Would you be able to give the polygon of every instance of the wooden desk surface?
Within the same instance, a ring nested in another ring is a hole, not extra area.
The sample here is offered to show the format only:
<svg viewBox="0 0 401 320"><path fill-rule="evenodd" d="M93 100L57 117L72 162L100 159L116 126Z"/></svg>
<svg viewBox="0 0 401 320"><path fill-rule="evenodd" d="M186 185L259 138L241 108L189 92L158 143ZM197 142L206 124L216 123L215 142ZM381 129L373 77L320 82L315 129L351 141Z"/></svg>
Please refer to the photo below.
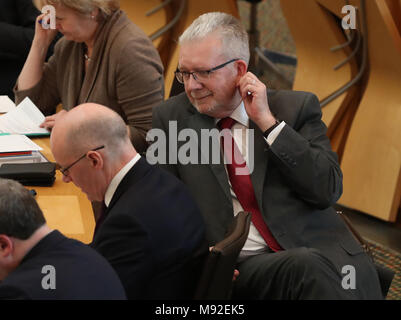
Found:
<svg viewBox="0 0 401 320"><path fill-rule="evenodd" d="M84 193L72 183L64 183L62 180L62 174L57 170L56 177L56 181L52 187L33 187L37 193L36 199L40 206L44 214L50 228L58 230L66 236L72 238L79 240L85 243L90 243L92 239L95 223L91 204ZM43 148L42 153L49 161L55 161L51 151L49 138L38 138L32 140Z"/></svg>

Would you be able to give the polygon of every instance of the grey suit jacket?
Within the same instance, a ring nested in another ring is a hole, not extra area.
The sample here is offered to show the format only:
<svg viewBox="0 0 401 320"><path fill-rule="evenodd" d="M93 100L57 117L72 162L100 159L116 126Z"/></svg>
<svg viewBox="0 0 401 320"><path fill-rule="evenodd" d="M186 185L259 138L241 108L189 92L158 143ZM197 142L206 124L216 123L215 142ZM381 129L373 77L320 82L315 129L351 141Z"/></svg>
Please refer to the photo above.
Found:
<svg viewBox="0 0 401 320"><path fill-rule="evenodd" d="M374 267L361 247L355 240L342 220L331 206L338 200L342 192L342 173L338 163L337 155L332 151L326 132L327 128L321 119L321 107L315 95L306 92L284 91L268 91L269 106L277 118L287 123L270 148L257 127L252 121L249 128L254 129L254 158L255 165L251 177L259 207L266 223L277 240L284 249L306 247L318 249L335 264L340 273L343 266L348 264L365 266L359 272L359 278L377 277ZM173 173L188 185L206 220L208 241L212 245L222 239L225 231L233 216L233 208L226 171L221 160L220 164L162 164L163 167ZM153 128L161 129L168 133L169 121L173 120L177 121L177 131L186 128L193 128L199 136L202 129L211 129L215 127L213 118L199 113L191 104L184 93L170 99L153 110ZM178 141L177 149L184 145L186 141Z"/></svg>

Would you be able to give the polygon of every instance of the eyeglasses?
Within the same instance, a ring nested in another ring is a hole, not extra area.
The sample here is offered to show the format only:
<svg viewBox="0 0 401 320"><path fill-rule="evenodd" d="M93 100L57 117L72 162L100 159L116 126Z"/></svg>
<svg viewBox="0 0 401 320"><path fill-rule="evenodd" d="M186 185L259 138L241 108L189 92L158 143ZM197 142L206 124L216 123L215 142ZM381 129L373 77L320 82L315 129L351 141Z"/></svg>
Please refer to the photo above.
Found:
<svg viewBox="0 0 401 320"><path fill-rule="evenodd" d="M207 70L190 72L184 71L179 71L179 70L175 72L175 75L178 81L183 85L184 81L188 81L191 75L193 76L194 80L201 82L203 81L207 81L209 78L211 73L224 67L229 64L238 60L240 59L236 58L228 61L211 69Z"/></svg>
<svg viewBox="0 0 401 320"><path fill-rule="evenodd" d="M71 164L68 166L64 168L60 166L59 165L59 170L64 176L68 176L68 170L77 163L81 160L84 159L89 151L88 152L83 155ZM96 151L105 148L104 144L103 146L101 146L91 150L90 151Z"/></svg>

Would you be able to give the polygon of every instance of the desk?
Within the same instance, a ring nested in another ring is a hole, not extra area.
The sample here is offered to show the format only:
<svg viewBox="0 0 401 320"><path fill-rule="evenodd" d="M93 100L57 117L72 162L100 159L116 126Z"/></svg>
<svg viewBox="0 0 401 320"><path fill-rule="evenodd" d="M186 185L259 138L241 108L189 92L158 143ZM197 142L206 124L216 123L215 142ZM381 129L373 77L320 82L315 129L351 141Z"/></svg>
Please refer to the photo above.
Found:
<svg viewBox="0 0 401 320"><path fill-rule="evenodd" d="M62 180L62 175L58 170L56 173L56 181L52 187L33 187L37 193L36 199L44 214L50 228L57 229L66 236L72 238L79 240L85 243L90 243L92 239L95 223L91 204L84 193L72 183L64 183ZM49 161L55 161L50 149L50 142L49 138L38 138L32 140L41 147L43 148L42 153Z"/></svg>

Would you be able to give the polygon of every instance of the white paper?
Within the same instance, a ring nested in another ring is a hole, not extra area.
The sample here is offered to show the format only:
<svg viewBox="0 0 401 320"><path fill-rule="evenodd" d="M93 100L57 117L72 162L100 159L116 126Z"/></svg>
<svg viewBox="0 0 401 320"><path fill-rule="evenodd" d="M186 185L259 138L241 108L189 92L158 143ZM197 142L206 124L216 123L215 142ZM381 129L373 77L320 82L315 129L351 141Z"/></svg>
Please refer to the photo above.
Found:
<svg viewBox="0 0 401 320"><path fill-rule="evenodd" d="M13 135L0 135L0 153L10 152L33 151L39 151L43 149L27 137L24 135L11 134Z"/></svg>
<svg viewBox="0 0 401 320"><path fill-rule="evenodd" d="M27 97L15 108L4 115L0 116L0 133L6 133L29 134L49 134L48 130L38 126L44 121L45 117L41 111L35 106L31 100Z"/></svg>
<svg viewBox="0 0 401 320"><path fill-rule="evenodd" d="M16 107L14 103L8 96L4 95L3 95L1 96L0 97L0 113L6 113L12 110Z"/></svg>

